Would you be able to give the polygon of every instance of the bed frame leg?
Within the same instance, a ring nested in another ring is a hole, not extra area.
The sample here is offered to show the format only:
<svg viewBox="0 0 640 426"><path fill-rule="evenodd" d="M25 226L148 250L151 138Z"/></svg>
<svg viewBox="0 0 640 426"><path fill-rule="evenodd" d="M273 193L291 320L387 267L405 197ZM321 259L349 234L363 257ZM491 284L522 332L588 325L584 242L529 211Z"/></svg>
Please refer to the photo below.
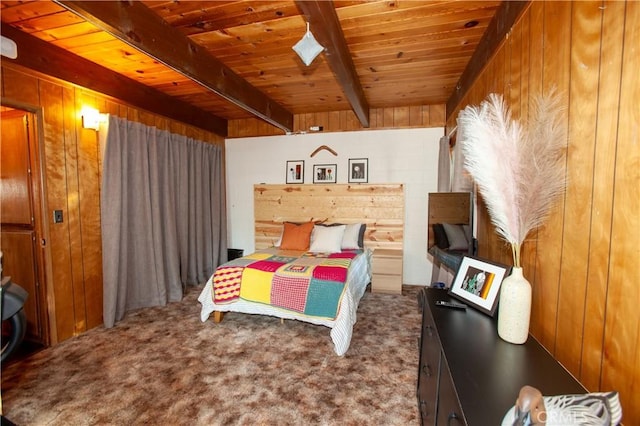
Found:
<svg viewBox="0 0 640 426"><path fill-rule="evenodd" d="M214 311L214 321L215 323L219 323L223 320L224 314L224 312L218 311Z"/></svg>

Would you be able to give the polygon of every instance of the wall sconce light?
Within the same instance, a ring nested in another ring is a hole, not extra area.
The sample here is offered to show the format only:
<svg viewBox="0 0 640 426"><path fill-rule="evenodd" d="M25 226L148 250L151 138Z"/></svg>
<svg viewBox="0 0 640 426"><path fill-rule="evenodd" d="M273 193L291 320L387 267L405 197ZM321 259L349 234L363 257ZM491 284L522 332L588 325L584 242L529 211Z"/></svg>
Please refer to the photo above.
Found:
<svg viewBox="0 0 640 426"><path fill-rule="evenodd" d="M89 107L83 107L81 112L82 116L82 127L86 129L92 129L98 131L101 123L104 119L104 114L100 114L100 113L97 109Z"/></svg>
<svg viewBox="0 0 640 426"><path fill-rule="evenodd" d="M302 60L306 66L309 66L312 62L325 48L315 39L309 28L309 24L307 21L307 31L300 41L298 41L292 48L298 55Z"/></svg>
<svg viewBox="0 0 640 426"><path fill-rule="evenodd" d="M17 45L14 41L4 36L0 36L1 55L7 57L11 59L16 59L18 54Z"/></svg>

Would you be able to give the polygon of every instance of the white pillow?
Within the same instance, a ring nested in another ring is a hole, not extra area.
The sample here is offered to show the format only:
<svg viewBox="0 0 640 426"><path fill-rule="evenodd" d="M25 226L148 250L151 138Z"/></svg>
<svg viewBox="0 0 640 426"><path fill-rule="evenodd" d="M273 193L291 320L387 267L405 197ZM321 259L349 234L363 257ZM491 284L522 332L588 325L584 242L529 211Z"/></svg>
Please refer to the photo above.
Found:
<svg viewBox="0 0 640 426"><path fill-rule="evenodd" d="M344 233L341 245L341 249L345 250L348 249L360 249L359 242L359 237L360 231L362 224L358 223L354 224L347 224Z"/></svg>
<svg viewBox="0 0 640 426"><path fill-rule="evenodd" d="M330 252L332 253L341 251L341 246L346 226L345 225L333 226L329 227L315 225L313 232L313 239L311 242L309 252Z"/></svg>

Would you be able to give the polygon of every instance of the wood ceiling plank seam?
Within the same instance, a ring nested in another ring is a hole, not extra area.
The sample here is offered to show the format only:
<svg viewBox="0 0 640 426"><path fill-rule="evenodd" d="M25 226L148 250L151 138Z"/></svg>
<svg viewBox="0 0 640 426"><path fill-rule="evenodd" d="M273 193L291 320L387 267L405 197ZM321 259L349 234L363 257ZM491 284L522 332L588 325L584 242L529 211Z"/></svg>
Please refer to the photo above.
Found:
<svg viewBox="0 0 640 426"><path fill-rule="evenodd" d="M369 128L369 107L350 53L347 45L332 1L323 1L297 0L296 4L313 26L318 41L325 47L325 56L353 110L364 128Z"/></svg>
<svg viewBox="0 0 640 426"><path fill-rule="evenodd" d="M127 43L164 63L175 70L188 76L220 96L274 125L288 131L293 128L293 115L212 56L203 48L193 42L178 30L173 28L154 12L141 3L102 2L59 0L54 1Z"/></svg>
<svg viewBox="0 0 640 426"><path fill-rule="evenodd" d="M69 11L62 9L60 12L30 19L15 23L7 21L3 18L3 22L10 24L14 27L26 33L32 33L59 28L84 22L81 18Z"/></svg>
<svg viewBox="0 0 640 426"><path fill-rule="evenodd" d="M374 49L379 46L381 48L393 48L400 49L406 46L414 46L426 48L430 46L437 46L446 43L456 41L465 42L470 44L477 40L479 40L474 43L478 43L482 36L484 29L480 28L475 31L470 31L464 32L460 30L428 34L415 33L405 37L397 38L387 36L375 37L357 37L349 40L350 48L356 51L367 49ZM375 43L370 42L375 38Z"/></svg>
<svg viewBox="0 0 640 426"><path fill-rule="evenodd" d="M51 2L38 1L24 2L19 1L13 2L8 2L3 0L0 4L2 5L2 20L6 23L10 23L14 25L33 19L56 13L65 10Z"/></svg>
<svg viewBox="0 0 640 426"><path fill-rule="evenodd" d="M513 0L502 2L479 44L471 59L462 73L454 90L446 103L446 120L449 120L449 115L453 113L457 105L486 64L493 55L500 43L505 39L507 34L517 20L529 6L532 0Z"/></svg>
<svg viewBox="0 0 640 426"><path fill-rule="evenodd" d="M22 53L15 59L6 59L6 61L62 80L121 100L142 109L178 120L217 134L224 137L227 131L226 121L210 113L189 104L185 104L167 95L101 66L18 30L2 22L1 27L1 32L21 46Z"/></svg>
<svg viewBox="0 0 640 426"><path fill-rule="evenodd" d="M367 69L375 67L379 64L383 66L391 64L404 64L409 63L426 65L432 61L443 60L449 60L452 56L459 58L463 57L466 58L465 64L472 55L474 50L471 46L456 46L455 48L451 47L446 51L414 51L404 52L399 56L397 53L391 52L378 55L362 56L359 55L354 58L354 63L357 69L363 68Z"/></svg>
<svg viewBox="0 0 640 426"><path fill-rule="evenodd" d="M441 13L448 11L454 13L466 10L483 9L495 9L502 3L498 0L494 1L483 0L473 1L442 1L424 0L420 1L413 0L409 1L390 2L386 1L373 2L369 1L362 4L350 7L340 7L336 6L340 19L347 19L351 17L374 15L375 16L386 13L407 13L419 15L429 15ZM393 3L393 8L388 5Z"/></svg>
<svg viewBox="0 0 640 426"><path fill-rule="evenodd" d="M86 46L98 45L104 43L106 43L114 39L111 35L103 31L97 31L95 32L73 37L71 38L52 40L51 43L59 47L69 50L79 48ZM36 36L38 34L31 34Z"/></svg>
<svg viewBox="0 0 640 426"><path fill-rule="evenodd" d="M471 51L478 46L500 1L364 1L333 1L358 80L370 106L399 107L413 102L420 103L444 97L439 102L444 103L455 90L458 80L455 73L461 74L471 61ZM295 113L332 108L349 109L343 89L335 85L335 74L323 54L309 67L303 66L290 47L304 34L305 20L293 1L192 1L182 2L149 0L141 2L172 26L197 24L190 39L203 47L231 70L286 109ZM63 26L72 17L67 10L53 2L9 1L1 2L3 21L32 21L33 26L52 26L47 29L33 33L37 37L109 68L134 81L209 111L214 111L227 117L248 116L244 111L169 67L85 21ZM434 61L445 59L448 55L465 59L465 65L450 63L448 67ZM462 26L473 16L480 23L468 29ZM208 31L218 24L222 31ZM426 71L430 64L435 64L435 69Z"/></svg>
<svg viewBox="0 0 640 426"><path fill-rule="evenodd" d="M175 27L179 29L188 35L193 35L211 31L225 31L230 27L248 26L255 24L263 24L293 16L299 16L300 12L294 4L290 2L286 2L285 7L275 7L269 2L265 7L247 12L246 10L240 11L236 14L226 14L223 16L216 16L204 14L197 17L197 19L184 17L180 19L168 21Z"/></svg>
<svg viewBox="0 0 640 426"><path fill-rule="evenodd" d="M341 18L340 20L346 30L371 27L378 21L382 29L388 25L394 28L401 24L402 27L421 22L426 23L436 22L432 25L441 25L440 22L456 22L454 23L467 22L473 19L491 18L495 14L496 6L489 8L465 9L458 11L443 11L439 13L430 12L426 13L421 13L415 9L407 10L403 12L393 11L370 16L365 16L361 15L348 18Z"/></svg>

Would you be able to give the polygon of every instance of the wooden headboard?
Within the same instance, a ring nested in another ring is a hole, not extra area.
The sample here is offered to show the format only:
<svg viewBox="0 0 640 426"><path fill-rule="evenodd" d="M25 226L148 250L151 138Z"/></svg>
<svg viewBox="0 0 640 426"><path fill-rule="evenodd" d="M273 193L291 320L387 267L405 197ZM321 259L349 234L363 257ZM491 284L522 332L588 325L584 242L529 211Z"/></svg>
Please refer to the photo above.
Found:
<svg viewBox="0 0 640 426"><path fill-rule="evenodd" d="M305 184L301 185L257 184L254 189L255 249L261 249L273 246L280 237L283 222L325 221L329 223L366 223L367 227L364 238L364 246L370 248L382 248L394 250L403 250L404 209L404 189L402 184Z"/></svg>
<svg viewBox="0 0 640 426"><path fill-rule="evenodd" d="M443 223L472 225L473 218L472 213L472 196L474 195L470 192L442 192L438 193L428 193L428 249L435 245L432 224Z"/></svg>

